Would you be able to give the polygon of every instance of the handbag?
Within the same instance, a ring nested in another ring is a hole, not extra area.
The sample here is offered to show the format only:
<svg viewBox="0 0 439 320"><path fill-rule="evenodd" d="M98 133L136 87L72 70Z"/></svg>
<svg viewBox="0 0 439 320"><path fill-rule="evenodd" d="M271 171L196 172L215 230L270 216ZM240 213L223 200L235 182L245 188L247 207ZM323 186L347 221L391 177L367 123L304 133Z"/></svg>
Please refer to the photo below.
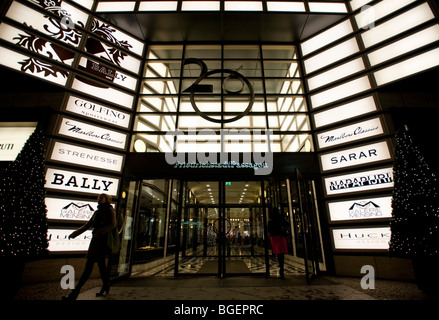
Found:
<svg viewBox="0 0 439 320"><path fill-rule="evenodd" d="M120 249L120 238L117 230L118 228L116 227L107 233L107 245L112 255L113 254L118 254Z"/></svg>

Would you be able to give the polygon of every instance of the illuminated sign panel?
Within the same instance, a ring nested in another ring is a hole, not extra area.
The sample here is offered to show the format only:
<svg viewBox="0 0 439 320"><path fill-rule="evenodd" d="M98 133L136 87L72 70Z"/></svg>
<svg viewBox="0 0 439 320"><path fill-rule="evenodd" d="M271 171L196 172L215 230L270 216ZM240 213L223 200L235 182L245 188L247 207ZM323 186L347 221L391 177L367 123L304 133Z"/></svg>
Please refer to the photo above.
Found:
<svg viewBox="0 0 439 320"><path fill-rule="evenodd" d="M70 96L65 107L67 111L98 121L117 126L124 128L128 128L130 123L131 116L129 114L107 106L92 102L92 101L77 97L78 96Z"/></svg>
<svg viewBox="0 0 439 320"><path fill-rule="evenodd" d="M60 126L58 133L62 135L70 137L74 139L79 139L94 143L101 145L104 145L122 150L126 148L127 135L123 133L118 132L101 127L95 126L90 124L67 118L62 118Z"/></svg>
<svg viewBox="0 0 439 320"><path fill-rule="evenodd" d="M76 47L79 45L82 35L76 28L72 29L65 28L58 20L46 15L40 13L18 2L13 1L6 15L7 17L12 19L27 26L31 26L35 29L51 37L52 37ZM87 24L88 14L70 5L66 2L59 1L47 1L45 5L43 0L38 2L48 11L60 17L68 16L70 21L79 26L83 27Z"/></svg>
<svg viewBox="0 0 439 320"><path fill-rule="evenodd" d="M325 191L328 196L364 191L370 191L387 188L393 188L394 184L393 175L393 167L385 168L363 172L359 172L325 178L324 179Z"/></svg>
<svg viewBox="0 0 439 320"><path fill-rule="evenodd" d="M48 250L51 252L60 252L83 251L87 251L89 247L92 236L92 230L88 230L78 236L74 239L68 239L68 236L76 229L56 229L48 228Z"/></svg>
<svg viewBox="0 0 439 320"><path fill-rule="evenodd" d="M134 100L134 96L117 89L112 88L105 84L99 83L96 81L85 78L80 76L76 76L74 80L72 85L72 89L79 91L80 93L87 94L93 97L99 98L108 102L116 104L125 108L132 109Z"/></svg>
<svg viewBox="0 0 439 320"><path fill-rule="evenodd" d="M90 167L117 172L121 172L124 159L124 156L112 153L104 152L93 149L81 147L80 146L59 142L55 142L53 148L50 160L53 160L72 164L82 166Z"/></svg>
<svg viewBox="0 0 439 320"><path fill-rule="evenodd" d="M68 50L49 41L44 40L39 38L24 31L11 26L5 23L0 23L0 38L3 39L20 47L28 50L31 52L40 54L45 57L58 62L63 63L67 65L72 65L75 55L73 51ZM32 59L28 59L29 68L33 65L37 65L37 63L32 61Z"/></svg>
<svg viewBox="0 0 439 320"><path fill-rule="evenodd" d="M28 56L0 46L0 64L13 69L24 73L30 75L46 80L59 85L65 86L69 74L66 70L59 68L55 68L54 65L31 58Z"/></svg>
<svg viewBox="0 0 439 320"><path fill-rule="evenodd" d="M140 41L117 29L97 19L93 19L93 25L91 30L94 34L114 43L115 44L135 53L142 57L144 46L144 44Z"/></svg>
<svg viewBox="0 0 439 320"><path fill-rule="evenodd" d="M333 229L332 232L334 248L336 250L388 250L389 246L389 242L391 238L391 232L390 227L371 227L369 228L362 228L340 229Z"/></svg>
<svg viewBox="0 0 439 320"><path fill-rule="evenodd" d="M392 196L388 197L382 197L355 199L336 202L329 202L328 205L330 221L334 222L339 221L356 221L366 219L392 218Z"/></svg>
<svg viewBox="0 0 439 320"><path fill-rule="evenodd" d="M90 220L94 212L97 208L97 201L93 202L81 200L56 198L46 197L45 202L47 209L47 219L57 220L80 221L82 222Z"/></svg>
<svg viewBox="0 0 439 320"><path fill-rule="evenodd" d="M110 177L91 174L74 171L70 171L54 168L48 168L46 172L46 179L45 188L50 189L58 190L91 194L97 194L106 193L112 196L116 196L118 191L119 179Z"/></svg>
<svg viewBox="0 0 439 320"><path fill-rule="evenodd" d="M354 148L344 150L320 155L321 164L323 171L333 170L340 169L357 165L362 165L379 161L387 160L391 158L388 145L386 141L376 143Z"/></svg>
<svg viewBox="0 0 439 320"><path fill-rule="evenodd" d="M373 119L357 123L347 126L323 132L317 135L318 144L321 149L338 145L376 136L384 133L383 127L379 118L375 118Z"/></svg>
<svg viewBox="0 0 439 320"><path fill-rule="evenodd" d="M318 112L313 115L316 127L321 127L339 122L350 119L376 111L377 109L373 96L370 96L345 104L339 106L325 111Z"/></svg>
<svg viewBox="0 0 439 320"><path fill-rule="evenodd" d="M14 161L35 129L35 126L23 127L0 127L0 161Z"/></svg>
<svg viewBox="0 0 439 320"><path fill-rule="evenodd" d="M113 68L96 61L82 57L79 63L79 67L87 72L105 80L110 81L115 84L119 85L131 90L135 90L137 85L137 81L135 78L121 72Z"/></svg>

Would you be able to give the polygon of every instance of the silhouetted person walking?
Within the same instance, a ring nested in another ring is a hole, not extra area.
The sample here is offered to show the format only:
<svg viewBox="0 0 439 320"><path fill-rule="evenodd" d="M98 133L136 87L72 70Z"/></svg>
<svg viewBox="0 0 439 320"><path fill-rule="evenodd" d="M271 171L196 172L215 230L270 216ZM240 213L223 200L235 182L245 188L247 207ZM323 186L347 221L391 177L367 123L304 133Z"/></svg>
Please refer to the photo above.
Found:
<svg viewBox="0 0 439 320"><path fill-rule="evenodd" d="M270 217L268 225L271 244L272 246L272 252L276 255L279 266L279 273L281 278L284 278L284 254L289 252L288 251L286 238L286 234L284 226L283 220L277 208L273 208Z"/></svg>
<svg viewBox="0 0 439 320"><path fill-rule="evenodd" d="M76 237L90 228L94 228L92 233L93 235L89 246L85 268L75 288L68 297L63 297L64 300L74 300L77 298L82 287L89 278L92 272L95 263L99 264L98 265L103 285L100 291L96 296L102 296L104 292L108 294L109 290L109 271L105 262L106 257L111 253L107 242L108 233L116 227L116 213L111 204L111 197L105 193L98 196L98 206L91 219L85 224L69 235L69 239ZM108 267L110 264L109 260Z"/></svg>

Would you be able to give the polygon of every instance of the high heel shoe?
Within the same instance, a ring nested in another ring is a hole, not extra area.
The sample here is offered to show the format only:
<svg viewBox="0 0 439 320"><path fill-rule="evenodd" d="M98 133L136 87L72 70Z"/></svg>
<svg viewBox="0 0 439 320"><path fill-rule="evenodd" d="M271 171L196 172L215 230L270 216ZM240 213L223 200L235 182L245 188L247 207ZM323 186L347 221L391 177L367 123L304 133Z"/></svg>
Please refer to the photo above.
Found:
<svg viewBox="0 0 439 320"><path fill-rule="evenodd" d="M109 286L103 286L100 291L101 292L96 293L96 297L100 297L104 295L104 292L107 296L108 295L110 288Z"/></svg>

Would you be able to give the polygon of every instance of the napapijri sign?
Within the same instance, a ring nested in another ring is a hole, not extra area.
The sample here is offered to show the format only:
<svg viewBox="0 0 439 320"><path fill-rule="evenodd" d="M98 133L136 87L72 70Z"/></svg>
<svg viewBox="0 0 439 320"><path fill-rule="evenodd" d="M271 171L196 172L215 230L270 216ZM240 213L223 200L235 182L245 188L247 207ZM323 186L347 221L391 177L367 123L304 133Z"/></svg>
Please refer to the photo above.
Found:
<svg viewBox="0 0 439 320"><path fill-rule="evenodd" d="M121 172L124 159L123 155L100 151L94 149L86 148L75 145L60 142L56 142L55 141L50 159L56 161L73 164L76 165L89 167L116 172Z"/></svg>
<svg viewBox="0 0 439 320"><path fill-rule="evenodd" d="M363 228L341 229L333 229L332 231L334 247L337 250L388 250L389 246L389 242L391 237L391 232L390 227L373 227L371 228Z"/></svg>
<svg viewBox="0 0 439 320"><path fill-rule="evenodd" d="M91 194L95 194L106 193L112 196L116 196L118 191L119 179L103 176L64 170L53 168L48 168L46 172L46 179L45 188L59 190Z"/></svg>
<svg viewBox="0 0 439 320"><path fill-rule="evenodd" d="M393 188L394 184L393 175L393 168L384 168L376 170L362 172L352 173L344 175L328 177L324 179L325 190L327 195L336 195L355 192L366 191L388 188Z"/></svg>
<svg viewBox="0 0 439 320"><path fill-rule="evenodd" d="M70 96L67 102L66 106L66 110L73 113L108 124L115 125L124 128L128 128L130 123L131 116L128 113L122 112L114 108L98 104L88 100L80 98L76 96Z"/></svg>
<svg viewBox="0 0 439 320"><path fill-rule="evenodd" d="M101 127L96 126L83 122L63 117L61 120L60 127L58 133L65 136L71 137L71 138L84 140L101 145L104 145L122 150L124 150L126 146L127 135L123 133L118 132Z"/></svg>
<svg viewBox="0 0 439 320"><path fill-rule="evenodd" d="M97 207L97 203L88 201L71 199L66 199L46 197L45 201L47 209L47 218L54 220L83 221L89 221Z"/></svg>
<svg viewBox="0 0 439 320"><path fill-rule="evenodd" d="M348 143L375 136L383 134L383 128L381 122L379 118L375 118L370 120L365 121L351 125L323 132L317 135L318 144L320 149L336 146L341 144Z"/></svg>
<svg viewBox="0 0 439 320"><path fill-rule="evenodd" d="M48 228L48 250L51 252L58 252L81 251L87 251L89 247L92 236L92 230L88 230L78 236L74 239L68 239L69 235L75 230L73 229L52 229Z"/></svg>
<svg viewBox="0 0 439 320"><path fill-rule="evenodd" d="M321 165L323 170L324 171L340 169L357 165L362 165L390 159L391 157L388 146L387 142L383 141L378 143L371 144L358 147L330 153L324 154L320 156Z"/></svg>
<svg viewBox="0 0 439 320"><path fill-rule="evenodd" d="M369 219L392 218L392 209L391 205L392 197L388 197L380 197L356 199L346 201L332 202L328 203L329 214L331 222L342 221L355 221L365 219Z"/></svg>

